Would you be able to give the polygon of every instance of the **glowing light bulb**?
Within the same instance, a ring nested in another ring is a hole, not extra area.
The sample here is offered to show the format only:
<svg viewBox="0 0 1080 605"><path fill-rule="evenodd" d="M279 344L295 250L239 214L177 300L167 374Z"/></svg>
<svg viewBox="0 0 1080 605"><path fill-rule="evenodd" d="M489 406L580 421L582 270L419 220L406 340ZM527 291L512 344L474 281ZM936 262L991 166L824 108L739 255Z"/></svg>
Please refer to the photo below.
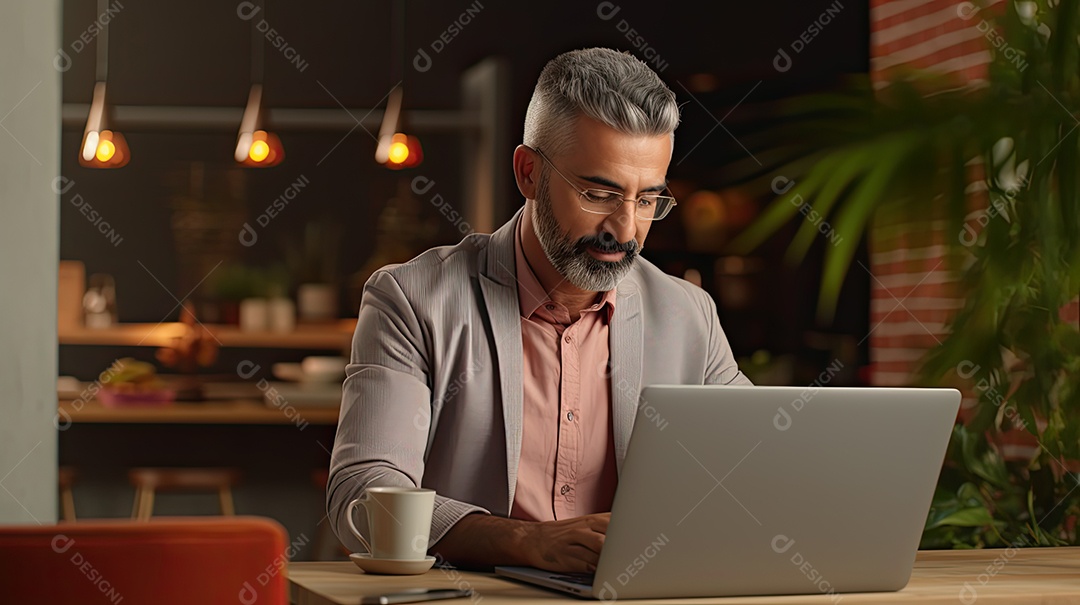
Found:
<svg viewBox="0 0 1080 605"><path fill-rule="evenodd" d="M95 158L101 162L106 162L113 158L116 150L115 145L109 140L100 140L96 150Z"/></svg>
<svg viewBox="0 0 1080 605"><path fill-rule="evenodd" d="M269 156L270 148L266 142L262 140L256 140L251 143L248 155L251 160L257 162L262 162Z"/></svg>
<svg viewBox="0 0 1080 605"><path fill-rule="evenodd" d="M389 161L393 163L398 164L405 162L408 158L410 152L408 146L405 142L396 141L391 144L389 152Z"/></svg>

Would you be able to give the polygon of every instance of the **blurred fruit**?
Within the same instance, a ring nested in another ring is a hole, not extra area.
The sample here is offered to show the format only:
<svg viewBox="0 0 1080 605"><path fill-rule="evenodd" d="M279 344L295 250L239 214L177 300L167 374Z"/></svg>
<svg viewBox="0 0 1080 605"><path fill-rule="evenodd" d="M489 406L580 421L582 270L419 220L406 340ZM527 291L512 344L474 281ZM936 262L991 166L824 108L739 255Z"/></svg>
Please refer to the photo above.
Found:
<svg viewBox="0 0 1080 605"><path fill-rule="evenodd" d="M128 357L117 360L113 365L110 372L103 376L101 381L103 385L115 385L123 383L131 383L146 382L156 378L156 368L151 364Z"/></svg>

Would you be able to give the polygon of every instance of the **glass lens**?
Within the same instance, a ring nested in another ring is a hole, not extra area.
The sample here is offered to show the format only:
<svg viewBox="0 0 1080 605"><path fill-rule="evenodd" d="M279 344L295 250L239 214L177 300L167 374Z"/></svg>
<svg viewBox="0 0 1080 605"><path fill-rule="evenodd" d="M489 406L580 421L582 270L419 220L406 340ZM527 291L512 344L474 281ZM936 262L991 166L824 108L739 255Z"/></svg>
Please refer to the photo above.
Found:
<svg viewBox="0 0 1080 605"><path fill-rule="evenodd" d="M595 189L587 189L583 192L582 196L585 203L597 209L608 209L613 212L622 201L621 194L605 190Z"/></svg>
<svg viewBox="0 0 1080 605"><path fill-rule="evenodd" d="M674 204L674 198L666 196L643 196L639 202L637 209L637 214L640 218L652 220L658 220L664 218L668 213Z"/></svg>
<svg viewBox="0 0 1080 605"><path fill-rule="evenodd" d="M621 194L612 191L596 189L585 189L581 195L581 206L585 211L601 214L610 214L616 211L624 201ZM636 206L636 213L639 218L650 220L658 220L664 218L674 205L674 197L649 195L640 197Z"/></svg>

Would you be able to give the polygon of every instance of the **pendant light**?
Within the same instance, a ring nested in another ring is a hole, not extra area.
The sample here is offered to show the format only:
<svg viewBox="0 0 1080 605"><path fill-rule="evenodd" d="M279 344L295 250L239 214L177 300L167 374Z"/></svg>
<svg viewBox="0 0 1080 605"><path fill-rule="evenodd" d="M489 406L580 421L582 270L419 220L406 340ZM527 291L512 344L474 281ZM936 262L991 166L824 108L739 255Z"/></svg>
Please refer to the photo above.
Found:
<svg viewBox="0 0 1080 605"><path fill-rule="evenodd" d="M395 55L390 62L396 67L392 70L398 78L399 83L390 93L380 129L375 156L376 161L392 169L410 168L419 165L423 158L423 152L418 137L404 133L402 110L404 92L401 84L404 78L405 52L405 0L398 0L393 3L394 38Z"/></svg>
<svg viewBox="0 0 1080 605"><path fill-rule="evenodd" d="M284 158L284 149L277 135L264 130L262 124L262 84L253 84L250 90L248 101L241 123L234 155L234 159L243 166L252 167L270 167L278 165Z"/></svg>
<svg viewBox="0 0 1080 605"><path fill-rule="evenodd" d="M423 157L422 147L417 137L400 132L401 128L401 111L403 92L402 87L397 87L390 94L379 134L379 139L375 156L376 161L392 169L410 168L420 164Z"/></svg>
<svg viewBox="0 0 1080 605"><path fill-rule="evenodd" d="M103 23L97 38L96 59L96 82L79 155L79 164L85 167L103 169L124 167L130 161L130 151L125 138L121 133L110 128L111 118L106 99L108 62L109 24ZM106 0L99 0L98 5L99 15L106 11Z"/></svg>
<svg viewBox="0 0 1080 605"><path fill-rule="evenodd" d="M252 26L251 37L251 85L247 104L240 125L234 156L235 161L246 167L271 167L280 164L285 155L283 146L278 136L264 129L264 118L262 106L264 67L264 50L263 41L257 30L257 20L251 19ZM261 0L253 13L264 9Z"/></svg>

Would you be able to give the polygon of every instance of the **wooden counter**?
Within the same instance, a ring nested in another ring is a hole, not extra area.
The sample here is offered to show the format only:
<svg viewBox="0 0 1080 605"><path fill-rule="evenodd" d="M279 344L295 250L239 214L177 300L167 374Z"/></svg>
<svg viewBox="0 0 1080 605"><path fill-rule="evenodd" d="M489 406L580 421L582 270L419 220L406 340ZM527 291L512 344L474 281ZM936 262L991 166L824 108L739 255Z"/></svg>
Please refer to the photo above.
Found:
<svg viewBox="0 0 1080 605"><path fill-rule="evenodd" d="M297 424L333 425L337 423L340 406L285 406L278 408L255 399L196 402L176 402L161 406L145 406L107 407L96 401L85 402L66 400L59 401L58 422L60 426L72 423L122 423L175 424Z"/></svg>
<svg viewBox="0 0 1080 605"><path fill-rule="evenodd" d="M712 603L730 605L809 605L841 602L847 605L917 603L921 605L956 605L1080 603L1080 547L1068 548L1042 548L933 551L919 551L909 585L899 592L661 600L627 600L634 605L648 605L654 603ZM307 605L357 604L364 595L375 595L417 587L440 588L472 588L476 594L470 599L447 601L464 605L512 603L516 605L549 604L557 600L573 603L589 602L487 574L434 569L420 576L389 576L367 575L349 562L290 563L288 570L291 603Z"/></svg>

